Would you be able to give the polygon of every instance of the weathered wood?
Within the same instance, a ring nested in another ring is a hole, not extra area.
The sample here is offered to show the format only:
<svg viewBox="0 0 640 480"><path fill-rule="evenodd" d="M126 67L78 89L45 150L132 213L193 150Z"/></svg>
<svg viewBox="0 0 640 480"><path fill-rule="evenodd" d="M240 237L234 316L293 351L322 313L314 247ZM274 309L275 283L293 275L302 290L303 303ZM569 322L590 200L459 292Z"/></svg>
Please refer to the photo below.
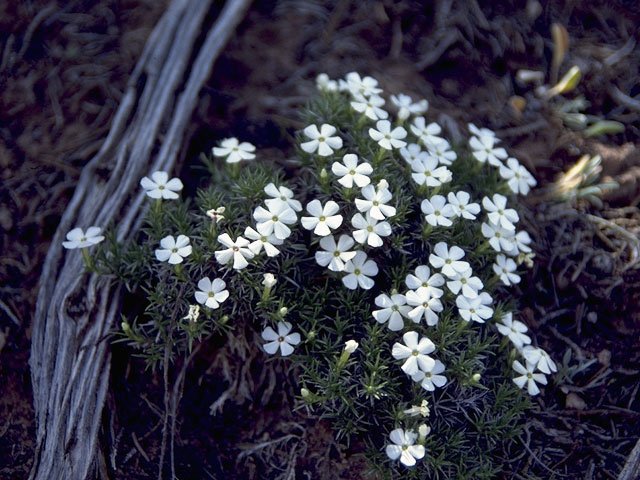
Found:
<svg viewBox="0 0 640 480"><path fill-rule="evenodd" d="M627 459L627 460L623 469L618 477L618 480L636 480L640 478L640 439L638 441Z"/></svg>
<svg viewBox="0 0 640 480"><path fill-rule="evenodd" d="M68 231L75 226L106 225L113 221L118 227L118 237L122 240L129 238L141 222L145 199L139 188L139 178L156 170L171 171L202 86L210 74L213 63L244 15L251 0L228 0L212 28L202 25L212 0L173 0L153 31L133 72L109 133L100 150L84 169L73 197L61 220L43 267L34 321L30 364L32 375L36 421L36 454L30 478L40 480L66 480L95 478L98 463L97 437L109 379L110 352L107 337L117 319L120 291L105 280L85 273L80 253L76 251L64 252L60 245ZM204 42L200 47L195 43L203 27L210 29ZM193 64L188 63L197 47L198 55ZM110 172L104 181L105 171Z"/></svg>

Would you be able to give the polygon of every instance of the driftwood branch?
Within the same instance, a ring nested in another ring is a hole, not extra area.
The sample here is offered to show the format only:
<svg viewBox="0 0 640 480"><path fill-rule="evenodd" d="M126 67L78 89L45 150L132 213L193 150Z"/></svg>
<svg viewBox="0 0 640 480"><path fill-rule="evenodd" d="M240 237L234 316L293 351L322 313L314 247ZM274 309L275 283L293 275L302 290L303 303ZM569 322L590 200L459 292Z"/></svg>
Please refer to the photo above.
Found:
<svg viewBox="0 0 640 480"><path fill-rule="evenodd" d="M60 245L66 233L75 226L106 225L114 221L118 226L118 237L122 240L129 238L141 221L144 199L138 188L140 178L156 170L171 171L202 86L210 74L213 63L241 20L249 4L250 0L228 0L213 27L202 25L212 0L173 0L150 36L139 61L133 72L109 133L100 150L84 169L73 197L58 227L43 267L34 321L30 364L31 368L37 429L35 458L30 479L65 480L94 478L98 463L97 440L101 416L109 381L110 355L108 336L117 318L120 292L105 280L85 273L80 253L63 251ZM204 43L197 46L196 41L203 27L209 30ZM196 49L196 60L189 64Z"/></svg>

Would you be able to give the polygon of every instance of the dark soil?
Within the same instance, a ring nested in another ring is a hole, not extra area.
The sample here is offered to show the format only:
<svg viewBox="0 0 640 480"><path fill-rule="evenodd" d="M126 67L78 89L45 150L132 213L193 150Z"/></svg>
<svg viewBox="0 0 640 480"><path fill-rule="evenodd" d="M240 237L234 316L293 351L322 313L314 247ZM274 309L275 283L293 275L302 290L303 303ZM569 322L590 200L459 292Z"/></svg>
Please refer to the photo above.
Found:
<svg viewBox="0 0 640 480"><path fill-rule="evenodd" d="M535 241L536 266L521 284L523 316L542 346L561 364L566 351L572 352L567 367L584 366L581 372L558 376L536 400L537 410L527 422L517 479L535 474L543 478L592 479L616 478L640 435L640 307L640 273L633 242L609 224L621 227L637 238L640 228L640 149L640 113L634 103L622 103L616 89L631 97L640 94L638 48L624 49L638 38L640 11L634 2L543 2L537 16L531 14L538 2L436 2L424 8L421 2L280 1L255 3L218 62L193 118L182 177L197 184L190 162L224 136L239 135L257 145L263 154L282 159L291 153L291 133L300 126L296 111L314 92L313 78L322 71L337 79L352 70L375 76L386 90L429 99L429 117L440 122L452 139L460 138L467 121L495 129L512 151L539 179L539 190L527 199L525 225ZM28 365L30 326L41 263L82 168L103 141L128 76L152 26L162 12L161 2L105 1L93 2L16 2L0 5L0 35L3 47L0 69L0 158L2 164L0 294L0 478L25 478L30 468L35 432ZM188 373L176 446L178 478L362 478L367 466L357 442L346 448L335 442L328 424L294 409L295 380L282 362L265 365L230 341L220 339L203 347ZM145 479L156 475L161 428L162 388L160 376L151 373L121 345L113 349L112 382L101 439L106 466L112 478ZM557 116L526 87L514 81L517 69L549 71L552 54L550 27L554 21L567 27L571 46L561 72L576 64L583 70L583 82L567 98L583 95L590 103L585 113L625 123L625 133L592 140L564 126ZM583 154L601 154L604 176L617 180L621 188L605 193L603 208L580 202L558 205L549 201L547 186ZM528 103L520 114L509 105L515 94ZM223 394L229 397L214 416L208 408ZM585 214L607 219L609 227L596 226ZM617 51L621 60L610 63Z"/></svg>

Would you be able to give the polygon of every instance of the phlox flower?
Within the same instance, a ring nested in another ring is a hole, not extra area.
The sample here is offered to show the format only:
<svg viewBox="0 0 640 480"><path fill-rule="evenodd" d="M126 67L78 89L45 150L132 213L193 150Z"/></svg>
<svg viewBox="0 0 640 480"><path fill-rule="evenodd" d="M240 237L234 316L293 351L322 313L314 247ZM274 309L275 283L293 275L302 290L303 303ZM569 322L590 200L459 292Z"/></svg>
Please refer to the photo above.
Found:
<svg viewBox="0 0 640 480"><path fill-rule="evenodd" d="M247 259L253 258L254 254L249 247L250 242L246 239L239 235L234 242L226 232L218 236L218 241L222 244L227 247L226 249L215 251L215 256L218 263L225 265L233 258L233 268L237 270L245 268L248 264Z"/></svg>
<svg viewBox="0 0 640 480"><path fill-rule="evenodd" d="M512 366L515 371L520 374L520 376L513 378L513 382L520 388L527 386L527 390L530 395L534 396L540 393L540 390L537 384L545 385L547 384L547 380L544 374L540 373L534 373L535 365L526 362L526 367L521 364L518 360L515 360Z"/></svg>
<svg viewBox="0 0 640 480"><path fill-rule="evenodd" d="M558 371L556 364L551 358L546 351L541 348L528 345L524 347L521 352L527 363L535 366L540 371L547 374Z"/></svg>
<svg viewBox="0 0 640 480"><path fill-rule="evenodd" d="M381 108L385 104L385 100L381 97L377 95L372 95L368 98L356 93L354 96L354 100L350 103L352 108L356 111L375 121L388 118L388 112Z"/></svg>
<svg viewBox="0 0 640 480"><path fill-rule="evenodd" d="M394 430L390 433L390 437L392 444L386 446L385 450L388 457L392 460L400 459L400 462L407 467L411 467L416 465L416 460L424 458L425 453L425 449L423 445L417 445L415 444L417 437L415 433L398 428Z"/></svg>
<svg viewBox="0 0 640 480"><path fill-rule="evenodd" d="M425 399L423 399L420 406L415 405L408 409L404 410L404 414L408 416L414 416L421 415L424 417L428 417L430 414L430 410L428 406L428 401Z"/></svg>
<svg viewBox="0 0 640 480"><path fill-rule="evenodd" d="M440 375L446 370L444 365L440 360L435 360L435 366L429 371L419 371L412 375L412 380L421 384L422 388L428 391L434 391L435 389L443 386L447 383L447 379L444 375Z"/></svg>
<svg viewBox="0 0 640 480"><path fill-rule="evenodd" d="M350 72L345 77L346 81L343 85L343 89L348 90L353 96L358 95L364 96L366 97L382 93L382 89L377 87L378 81L372 77L368 76L361 78L357 72Z"/></svg>
<svg viewBox="0 0 640 480"><path fill-rule="evenodd" d="M514 250L515 246L514 241L514 232L504 229L502 226L489 224L483 222L481 226L481 232L484 237L487 238L489 243L494 250L498 252L504 251L505 252L510 252Z"/></svg>
<svg viewBox="0 0 640 480"><path fill-rule="evenodd" d="M445 197L440 195L435 195L428 199L423 200L421 204L421 210L425 215L425 219L431 226L443 226L447 227L452 225L450 218L455 215L453 207L447 203Z"/></svg>
<svg viewBox="0 0 640 480"><path fill-rule="evenodd" d="M510 241L514 244L513 249L509 250L505 250L505 253L513 257L517 256L521 253L528 253L532 251L531 247L529 246L531 242L531 238L527 231L518 231L514 236L510 237Z"/></svg>
<svg viewBox="0 0 640 480"><path fill-rule="evenodd" d="M431 371L435 365L435 360L427 355L435 351L436 347L430 339L425 336L419 339L419 334L415 331L408 331L403 336L404 344L397 342L392 346L392 356L397 360L405 360L401 368L408 375L413 375L420 370L425 371Z"/></svg>
<svg viewBox="0 0 640 480"><path fill-rule="evenodd" d="M446 283L452 293L456 295L462 291L462 295L468 298L475 298L478 296L478 292L484 287L483 283L479 277L473 275L472 269L470 268L465 271L459 273Z"/></svg>
<svg viewBox="0 0 640 480"><path fill-rule="evenodd" d="M427 325L434 326L438 324L438 317L437 313L443 312L443 305L441 301L438 297L432 295L432 291L428 288L421 287L416 290L411 290L406 293L406 299L408 304L414 308L408 313L408 317L415 323L419 323L423 317Z"/></svg>
<svg viewBox="0 0 640 480"><path fill-rule="evenodd" d="M526 195L537 183L535 179L527 169L519 163L517 159L509 157L506 165L500 165L499 172L502 178L506 179L509 187L513 193L518 194Z"/></svg>
<svg viewBox="0 0 640 480"><path fill-rule="evenodd" d="M352 218L351 222L353 227L357 229L352 232L353 238L359 243L363 244L365 243L371 247L378 247L382 246L383 242L381 237L389 236L392 232L390 224L385 221L380 222L371 216L370 212L366 212L366 217L359 213L355 214Z"/></svg>
<svg viewBox="0 0 640 480"><path fill-rule="evenodd" d="M492 303L492 299L488 293L482 292L476 297L471 299L462 295L456 296L456 305L458 308L460 316L467 322L472 321L480 323L484 323L486 319L490 318L493 314L493 309L487 306Z"/></svg>
<svg viewBox="0 0 640 480"><path fill-rule="evenodd" d="M496 256L496 261L493 265L493 269L496 274L505 285L510 286L519 283L521 279L520 276L513 272L517 271L517 266L514 260L510 258L508 258L501 254Z"/></svg>
<svg viewBox="0 0 640 480"><path fill-rule="evenodd" d="M411 162L412 178L419 186L425 184L430 187L436 187L451 181L452 176L450 170L445 166L439 166L437 158L427 154Z"/></svg>
<svg viewBox="0 0 640 480"><path fill-rule="evenodd" d="M415 118L410 128L412 133L417 137L422 144L426 147L431 144L436 144L445 140L437 135L441 133L442 129L437 123L433 122L427 125L425 118L420 116Z"/></svg>
<svg viewBox="0 0 640 480"><path fill-rule="evenodd" d="M336 80L331 80L326 73L321 73L317 75L315 80L316 84L316 88L321 91L329 92L333 92L338 90L338 84Z"/></svg>
<svg viewBox="0 0 640 480"><path fill-rule="evenodd" d="M220 278L215 278L212 282L209 277L203 277L198 283L199 291L195 292L196 301L200 304L202 304L211 309L217 309L229 296L229 291L225 289L226 283Z"/></svg>
<svg viewBox="0 0 640 480"><path fill-rule="evenodd" d="M490 223L494 225L499 225L503 228L509 231L515 231L515 225L513 225L519 221L519 216L516 210L506 208L506 204L507 200L505 196L498 194L494 194L491 200L485 196L482 201L482 204L487 213Z"/></svg>
<svg viewBox="0 0 640 480"><path fill-rule="evenodd" d="M264 275L263 273L263 278L262 285L269 289L276 285L277 284L277 280L275 276L271 273L265 273Z"/></svg>
<svg viewBox="0 0 640 480"><path fill-rule="evenodd" d="M434 253L430 254L429 259L430 264L435 268L439 268L444 275L450 278L454 278L457 273L461 273L470 268L469 262L460 260L464 257L465 253L460 247L452 246L450 249L445 242L440 242L434 246Z"/></svg>
<svg viewBox="0 0 640 480"><path fill-rule="evenodd" d="M275 234L276 238L283 240L290 236L292 230L286 225L291 225L297 221L297 216L293 209L290 208L287 203L281 202L274 202L267 206L268 210L261 206L256 207L253 213L253 217L257 223L256 229L263 235L267 235Z"/></svg>
<svg viewBox="0 0 640 480"><path fill-rule="evenodd" d="M290 322L278 322L277 327L277 334L270 325L263 331L261 335L264 340L268 342L263 345L265 351L270 354L275 354L279 348L282 356L287 356L294 352L294 348L293 347L299 344L301 340L300 333L290 333L292 326Z"/></svg>
<svg viewBox="0 0 640 480"><path fill-rule="evenodd" d="M427 289L432 297L440 298L444 294L443 290L437 287L444 285L445 281L440 273L435 273L431 275L429 267L425 265L420 265L415 270L414 274L407 275L405 282L406 286L411 290L423 289Z"/></svg>
<svg viewBox="0 0 640 480"><path fill-rule="evenodd" d="M348 288L352 290L356 289L359 286L366 290L371 289L376 283L369 277L377 275L379 269L373 260L368 260L365 252L361 251L357 251L355 256L350 260L345 263L344 271L348 274L342 278L343 284Z"/></svg>
<svg viewBox="0 0 640 480"><path fill-rule="evenodd" d="M475 125L472 123L468 123L467 125L469 130L471 134L477 137L484 136L488 136L495 137L495 132L489 129L485 128L480 128Z"/></svg>
<svg viewBox="0 0 640 480"><path fill-rule="evenodd" d="M177 193L183 189L183 184L179 178L173 178L169 181L167 172L161 171L157 171L151 174L151 179L145 176L141 179L140 184L143 188L147 196L154 199L176 199L180 197Z"/></svg>
<svg viewBox="0 0 640 480"><path fill-rule="evenodd" d="M280 252L276 246L282 245L284 241L279 239L274 235L265 235L261 234L249 226L246 226L244 236L253 241L248 246L248 247L254 255L258 255L264 247L266 255L270 257L277 256Z"/></svg>
<svg viewBox="0 0 640 480"><path fill-rule="evenodd" d="M238 139L234 137L223 139L221 142L220 147L212 147L213 155L217 157L226 157L226 163L237 163L243 160L250 160L254 159L256 155L252 152L256 150L255 146L248 142L239 143Z"/></svg>
<svg viewBox="0 0 640 480"><path fill-rule="evenodd" d="M401 93L397 95L391 95L391 101L398 109L397 119L401 121L404 121L412 115L423 115L428 109L428 101L424 99L414 103L410 96Z"/></svg>
<svg viewBox="0 0 640 480"><path fill-rule="evenodd" d="M408 313L411 309L411 307L407 305L405 296L400 294L393 294L390 296L386 294L380 294L375 299L375 304L381 309L372 311L372 315L377 322L382 324L388 321L388 328L392 331L400 331L404 326L403 316L404 317L408 318Z"/></svg>
<svg viewBox="0 0 640 480"><path fill-rule="evenodd" d="M317 126L313 124L306 127L303 131L306 137L312 139L301 144L301 148L308 153L313 153L317 150L319 156L328 156L334 153L334 151L343 147L343 140L338 136L333 136L337 130L334 126L327 124L322 124L319 130Z"/></svg>
<svg viewBox="0 0 640 480"><path fill-rule="evenodd" d="M330 234L332 229L338 228L342 223L343 219L342 215L338 214L339 208L337 203L330 200L323 207L319 200L315 199L308 203L306 209L312 216L308 217L301 217L301 223L304 228L308 230L313 230L313 233L320 236L326 236Z"/></svg>
<svg viewBox="0 0 640 480"><path fill-rule="evenodd" d="M357 252L349 250L354 246L354 242L353 238L347 235L341 235L337 243L333 235L324 236L320 241L320 247L324 250L316 252L315 257L317 263L322 266L328 266L329 270L334 271L344 271L345 263L354 258Z"/></svg>
<svg viewBox="0 0 640 480"><path fill-rule="evenodd" d="M274 204L283 203L287 204L290 208L296 212L302 211L302 207L301 203L293 198L293 191L284 186L276 187L274 183L270 183L264 187L264 192L272 198L266 199L265 204L269 207Z"/></svg>
<svg viewBox="0 0 640 480"><path fill-rule="evenodd" d="M361 193L364 199L357 198L355 201L356 207L361 213L370 213L371 217L378 220L382 220L394 216L396 213L396 208L386 204L392 199L392 195L388 188L376 188L371 184L364 187L361 191Z"/></svg>
<svg viewBox="0 0 640 480"><path fill-rule="evenodd" d="M426 145L429 155L430 155L438 159L439 165L443 165L450 166L457 159L457 155L455 151L451 150L451 147L448 141L442 138L442 141L435 143L429 143Z"/></svg>
<svg viewBox="0 0 640 480"><path fill-rule="evenodd" d="M370 184L370 180L369 176L373 171L372 166L367 162L365 162L358 164L358 157L354 154L345 154L342 163L334 162L332 166L332 172L339 177L338 183L347 188L352 188L354 184L361 188Z"/></svg>
<svg viewBox="0 0 640 480"><path fill-rule="evenodd" d="M527 326L522 322L513 319L513 315L511 311L502 316L501 320L495 324L498 330L502 335L507 336L514 345L516 349L521 350L526 345L531 344L531 338L526 333L528 330Z"/></svg>
<svg viewBox="0 0 640 480"><path fill-rule="evenodd" d="M92 226L87 229L86 234L81 228L77 227L68 232L66 236L67 241L62 242L63 247L66 249L72 249L85 248L99 243L103 241L105 237L101 235L102 229L96 226Z"/></svg>
<svg viewBox="0 0 640 480"><path fill-rule="evenodd" d="M189 245L190 241L189 237L182 235L178 235L177 240L171 235L161 238L160 245L162 248L155 250L155 256L160 261L167 261L171 264L177 264L182 263L184 259L192 253L192 247Z"/></svg>
<svg viewBox="0 0 640 480"><path fill-rule="evenodd" d="M399 150L401 156L409 165L415 160L425 158L429 154L421 149L420 145L412 143L404 147Z"/></svg>
<svg viewBox="0 0 640 480"><path fill-rule="evenodd" d="M472 136L469 141L469 145L472 150L473 155L481 164L486 162L495 167L500 167L502 163L501 159L506 159L508 155L505 149L494 145L500 141L491 131L492 135L482 134L478 136Z"/></svg>
<svg viewBox="0 0 640 480"><path fill-rule="evenodd" d="M447 196L449 203L452 207L456 216L471 220L476 219L476 215L481 211L479 203L469 203L470 195L465 191L459 191L457 192L449 192Z"/></svg>
<svg viewBox="0 0 640 480"><path fill-rule="evenodd" d="M390 150L397 148L402 148L408 144L403 140L407 134L406 130L402 127L397 127L391 130L391 123L387 120L379 120L376 124L376 128L369 128L369 136L380 145L383 149Z"/></svg>
<svg viewBox="0 0 640 480"><path fill-rule="evenodd" d="M212 219L213 224L217 224L223 220L225 218L223 214L226 209L226 207L222 206L217 208L207 210L206 213L207 216Z"/></svg>

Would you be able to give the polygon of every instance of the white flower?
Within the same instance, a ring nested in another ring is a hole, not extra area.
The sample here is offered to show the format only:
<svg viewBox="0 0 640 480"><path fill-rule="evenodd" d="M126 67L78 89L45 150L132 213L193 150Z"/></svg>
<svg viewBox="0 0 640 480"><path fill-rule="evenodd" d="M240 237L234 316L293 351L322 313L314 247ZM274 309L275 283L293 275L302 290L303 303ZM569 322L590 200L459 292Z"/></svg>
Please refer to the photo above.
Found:
<svg viewBox="0 0 640 480"><path fill-rule="evenodd" d="M226 157L226 163L237 163L243 160L250 160L254 159L256 155L252 152L256 150L255 146L248 142L239 143L238 139L234 137L230 138L224 139L221 142L220 147L214 147L212 150L215 157Z"/></svg>
<svg viewBox="0 0 640 480"><path fill-rule="evenodd" d="M311 124L304 129L304 134L311 140L301 144L301 148L308 153L312 153L317 150L319 156L328 156L334 153L334 151L343 147L343 140L338 136L333 136L337 131L335 127L328 124L322 124L319 131L318 126Z"/></svg>
<svg viewBox="0 0 640 480"><path fill-rule="evenodd" d="M423 200L421 204L421 210L425 215L425 219L431 226L438 226L438 225L447 227L452 225L450 218L455 215L453 207L447 203L445 197L440 195L435 195L428 199Z"/></svg>
<svg viewBox="0 0 640 480"><path fill-rule="evenodd" d="M537 183L535 179L527 169L519 163L517 159L511 157L507 159L507 165L500 165L499 171L502 178L506 179L509 187L513 193L525 195L529 192L532 187L536 186Z"/></svg>
<svg viewBox="0 0 640 480"><path fill-rule="evenodd" d="M528 330L525 324L517 320L513 320L512 312L508 312L502 316L501 321L503 323L497 323L495 324L498 330L502 335L507 336L514 345L516 349L521 350L524 346L531 343L531 338L525 334Z"/></svg>
<svg viewBox="0 0 640 480"><path fill-rule="evenodd" d="M349 236L344 234L340 236L337 245L333 235L323 237L320 241L320 246L325 251L320 251L316 252L315 257L317 263L322 266L328 266L329 270L334 271L344 271L345 263L352 259L356 255L356 251L348 251L354 244L354 240Z"/></svg>
<svg viewBox="0 0 640 480"><path fill-rule="evenodd" d="M372 315L377 322L382 324L388 321L388 328L392 331L400 331L404 326L404 322L402 317L408 318L408 313L411 309L411 307L407 305L405 296L400 294L392 294L390 298L387 294L380 294L375 299L375 304L382 309L378 310L373 310Z"/></svg>
<svg viewBox="0 0 640 480"><path fill-rule="evenodd" d="M434 122L427 125L424 117L416 117L413 122L410 128L412 132L419 140L423 145L427 146L430 144L436 144L445 140L437 135L443 131L438 124Z"/></svg>
<svg viewBox="0 0 640 480"><path fill-rule="evenodd" d="M284 186L276 187L274 183L270 183L264 187L265 193L271 197L273 197L265 200L265 204L269 207L273 204L281 203L285 203L292 209L297 212L301 211L302 207L301 203L293 198L293 191Z"/></svg>
<svg viewBox="0 0 640 480"><path fill-rule="evenodd" d="M338 85L336 80L331 80L326 73L321 73L317 75L316 80L316 88L321 91L329 92L333 92L338 90Z"/></svg>
<svg viewBox="0 0 640 480"><path fill-rule="evenodd" d="M346 75L346 81L345 88L349 90L352 95L361 95L366 97L379 94L383 91L377 87L378 83L377 80L369 76L362 78L360 76L357 72L351 72Z"/></svg>
<svg viewBox="0 0 640 480"><path fill-rule="evenodd" d="M502 251L509 252L514 250L515 245L513 241L514 237L514 232L505 229L499 225L492 225L482 222L481 229L482 235L486 238L493 249L498 252Z"/></svg>
<svg viewBox="0 0 640 480"><path fill-rule="evenodd" d="M245 268L248 264L246 259L250 259L254 257L254 253L249 249L249 241L241 236L238 236L234 242L226 232L218 236L218 241L228 248L227 249L215 251L215 256L218 263L225 265L233 258L233 268L239 270Z"/></svg>
<svg viewBox="0 0 640 480"><path fill-rule="evenodd" d="M403 336L404 345L396 341L392 348L392 356L397 360L405 360L401 368L408 375L413 375L420 370L425 371L431 371L435 365L435 360L427 355L434 352L436 348L432 341L426 336L419 339L419 334L415 331L408 331Z"/></svg>
<svg viewBox="0 0 640 480"><path fill-rule="evenodd" d="M415 433L398 428L394 430L390 433L390 438L393 444L386 446L386 455L392 460L396 460L399 458L401 463L407 467L411 467L415 465L417 459L422 459L425 454L425 449L423 445L414 445L417 438Z"/></svg>
<svg viewBox="0 0 640 480"><path fill-rule="evenodd" d="M416 460L424 457L425 453L425 449L423 445L414 445L417 438L415 433L398 428L394 430L390 433L390 438L393 443L386 446L386 455L392 460L396 460L399 458L401 463L407 467L411 467L416 465Z"/></svg>
<svg viewBox="0 0 640 480"><path fill-rule="evenodd" d="M427 289L432 297L440 298L444 294L443 290L437 287L444 285L445 281L441 274L437 273L432 274L431 276L429 267L425 265L420 265L415 270L415 274L408 274L405 280L405 283L408 288L412 290L423 289Z"/></svg>
<svg viewBox="0 0 640 480"><path fill-rule="evenodd" d="M355 352L359 345L357 341L353 340L348 340L345 344L344 351L347 353L351 354Z"/></svg>
<svg viewBox="0 0 640 480"><path fill-rule="evenodd" d="M436 387L442 387L447 383L447 379L444 375L440 375L446 370L444 365L440 360L435 360L435 366L429 371L419 371L412 375L412 380L417 383L421 383L422 388L428 391L434 391Z"/></svg>
<svg viewBox="0 0 640 480"><path fill-rule="evenodd" d="M337 180L341 185L347 188L352 188L354 183L361 188L371 183L368 176L373 172L373 168L369 163L365 162L358 164L358 157L354 154L346 154L343 158L343 163L334 162L332 166L332 171L335 175L341 177Z"/></svg>
<svg viewBox="0 0 640 480"><path fill-rule="evenodd" d="M301 223L304 228L308 230L313 230L313 233L320 236L326 236L330 234L332 229L338 228L342 223L343 219L342 215L336 214L339 210L339 205L335 202L330 200L323 207L320 201L316 199L308 203L306 209L312 216L310 217L301 217Z"/></svg>
<svg viewBox="0 0 640 480"><path fill-rule="evenodd" d="M510 258L508 258L501 254L496 256L496 261L493 265L493 269L494 271L505 285L510 286L519 283L521 279L520 276L513 272L517 271L517 266L514 260Z"/></svg>
<svg viewBox="0 0 640 480"><path fill-rule="evenodd" d="M376 189L373 185L366 185L361 191L362 195L365 199L356 199L355 203L358 210L363 213L368 212L374 219L383 220L396 214L396 208L386 204L392 199L392 195L388 188L380 188Z"/></svg>
<svg viewBox="0 0 640 480"><path fill-rule="evenodd" d="M200 315L200 307L197 305L190 305L189 308L188 314L182 318L190 322L191 323L196 323Z"/></svg>
<svg viewBox="0 0 640 480"><path fill-rule="evenodd" d="M216 278L212 281L207 277L203 277L198 283L198 287L200 290L195 292L195 297L197 302L204 305L209 308L216 309L229 297L229 291L225 289L226 283L220 278Z"/></svg>
<svg viewBox="0 0 640 480"><path fill-rule="evenodd" d="M345 263L344 271L348 274L342 278L343 284L348 288L353 290L356 289L358 285L363 289L367 290L373 287L376 283L369 277L377 275L379 269L373 260L367 260L367 256L365 252L361 251L357 251L353 259L350 260Z"/></svg>
<svg viewBox="0 0 640 480"><path fill-rule="evenodd" d="M551 358L546 351L538 347L529 346L525 346L521 352L527 363L534 365L538 370L549 375L552 372L558 372L555 362Z"/></svg>
<svg viewBox="0 0 640 480"><path fill-rule="evenodd" d="M213 223L216 224L223 220L225 218L223 214L226 209L224 206L215 209L211 209L206 211L206 215L211 218Z"/></svg>
<svg viewBox="0 0 640 480"><path fill-rule="evenodd" d="M184 259L192 253L192 248L190 244L190 239L184 235L179 235L176 240L171 234L161 239L160 244L161 248L155 250L155 256L160 261L167 261L171 264L177 264L182 263Z"/></svg>
<svg viewBox="0 0 640 480"><path fill-rule="evenodd" d="M429 155L437 158L440 165L445 165L450 166L457 159L457 155L455 151L451 150L449 142L442 138L442 141L435 143L429 143L426 145L428 150Z"/></svg>
<svg viewBox="0 0 640 480"><path fill-rule="evenodd" d="M283 240L287 238L291 233L290 228L286 225L294 224L297 220L296 212L283 202L274 202L267 206L268 210L261 206L256 207L253 213L253 218L258 222L256 228L262 235L267 235L275 234L276 238Z"/></svg>
<svg viewBox="0 0 640 480"><path fill-rule="evenodd" d="M465 254L465 252L459 247L453 245L450 249L445 242L439 242L434 248L434 253L430 254L429 259L430 264L435 268L439 268L446 277L454 278L457 273L461 273L470 268L469 262L461 261Z"/></svg>
<svg viewBox="0 0 640 480"><path fill-rule="evenodd" d="M301 340L300 333L290 333L292 326L289 322L278 322L277 327L278 332L276 333L270 325L263 331L261 335L264 340L268 342L263 347L266 352L270 354L275 354L279 348L282 356L287 356L294 352L293 346L298 345Z"/></svg>
<svg viewBox="0 0 640 480"><path fill-rule="evenodd" d="M486 292L482 292L476 298L468 298L462 295L456 296L456 305L458 308L460 316L466 321L475 321L479 323L484 323L486 319L490 318L493 314L493 309L487 306L492 303L492 298Z"/></svg>
<svg viewBox="0 0 640 480"><path fill-rule="evenodd" d="M540 390L536 383L547 385L547 380L544 374L540 373L533 373L536 366L525 361L526 367L522 365L519 361L515 360L512 366L515 371L521 375L521 376L513 378L514 383L520 388L524 388L525 384L527 385L527 390L530 395L534 396L540 393Z"/></svg>
<svg viewBox="0 0 640 480"><path fill-rule="evenodd" d="M400 154L408 164L411 164L414 160L421 159L429 155L427 152L423 151L419 145L414 143L412 143L404 147L399 150Z"/></svg>
<svg viewBox="0 0 640 480"><path fill-rule="evenodd" d="M491 166L500 167L502 164L501 159L506 159L508 155L504 148L497 147L493 146L500 141L495 136L492 131L492 135L482 134L478 136L472 136L469 141L469 145L472 150L473 156L481 163L488 162Z"/></svg>
<svg viewBox="0 0 640 480"><path fill-rule="evenodd" d="M529 246L531 242L531 238L527 231L519 231L513 236L509 238L514 243L514 249L505 252L511 256L516 256L520 253L528 253L532 251Z"/></svg>
<svg viewBox="0 0 640 480"><path fill-rule="evenodd" d="M276 247L276 245L282 245L284 241L279 239L274 235L265 235L261 234L248 225L245 229L244 235L250 240L254 240L248 245L248 247L254 255L258 255L264 247L266 255L270 257L277 256L280 252Z"/></svg>
<svg viewBox="0 0 640 480"><path fill-rule="evenodd" d="M271 273L264 273L263 278L262 285L269 289L276 285L277 284L277 280L275 276Z"/></svg>
<svg viewBox="0 0 640 480"><path fill-rule="evenodd" d="M411 115L423 115L428 109L428 103L426 99L421 100L418 102L413 103L412 99L409 95L402 94L397 95L391 95L391 100L399 109L397 117L399 121L404 121Z"/></svg>
<svg viewBox="0 0 640 480"><path fill-rule="evenodd" d="M406 298L408 305L415 307L408 313L408 317L415 323L419 323L422 318L424 317L426 324L430 326L435 326L438 322L438 313L443 311L443 305L439 298L434 296L429 288L420 287L416 290L411 290L406 293Z"/></svg>
<svg viewBox="0 0 640 480"><path fill-rule="evenodd" d="M474 135L478 137L482 136L486 136L495 137L495 132L489 129L485 128L479 128L472 123L468 123L468 128L470 132Z"/></svg>
<svg viewBox="0 0 640 480"><path fill-rule="evenodd" d="M413 406L403 412L405 415L412 416L421 415L424 417L428 417L430 414L430 410L428 406L428 401L425 399L423 399L420 406Z"/></svg>
<svg viewBox="0 0 640 480"><path fill-rule="evenodd" d="M459 217L472 220L476 219L476 215L481 211L480 207L478 203L469 203L470 195L465 191L459 191L457 192L449 192L447 198L454 211L454 214Z"/></svg>
<svg viewBox="0 0 640 480"><path fill-rule="evenodd" d="M407 145L407 143L401 139L406 138L407 132L403 127L397 127L391 130L391 123L387 120L379 120L376 124L376 129L372 128L369 129L369 136L383 148L387 150L391 150L394 148L401 148Z"/></svg>
<svg viewBox="0 0 640 480"><path fill-rule="evenodd" d="M63 247L66 249L72 249L85 248L99 243L103 241L105 237L101 235L102 229L96 226L92 226L87 229L86 234L81 228L77 227L68 232L66 236L67 241L62 242Z"/></svg>
<svg viewBox="0 0 640 480"><path fill-rule="evenodd" d="M412 178L419 186L425 184L431 187L436 187L451 180L451 171L445 166L438 166L438 159L427 154L411 162Z"/></svg>
<svg viewBox="0 0 640 480"><path fill-rule="evenodd" d="M140 184L143 188L147 196L154 199L175 199L180 198L176 192L183 190L183 185L180 179L176 178L169 180L167 172L161 171L157 171L151 174L151 179L145 176L141 179Z"/></svg>
<svg viewBox="0 0 640 480"><path fill-rule="evenodd" d="M478 296L478 292L484 287L483 283L479 277L473 275L472 270L471 268L454 276L451 280L447 282L447 286L452 293L457 295L462 290L462 295L468 298L474 298Z"/></svg>
<svg viewBox="0 0 640 480"><path fill-rule="evenodd" d="M368 98L356 93L354 96L354 100L350 103L353 109L360 113L362 113L367 117L374 121L388 118L388 112L381 108L385 104L385 100L381 97L376 95L372 95Z"/></svg>
<svg viewBox="0 0 640 480"><path fill-rule="evenodd" d="M499 194L494 194L491 200L485 196L482 201L482 204L487 213L490 223L494 225L499 225L503 228L509 231L515 231L515 225L513 225L519 221L519 215L515 209L507 209L506 206L507 198Z"/></svg>
<svg viewBox="0 0 640 480"><path fill-rule="evenodd" d="M383 245L382 236L388 236L393 232L390 225L387 221L380 222L371 216L369 212L367 212L364 218L362 214L358 213L353 216L351 222L353 227L358 229L352 232L353 237L357 242L362 244L366 243L372 247L379 247Z"/></svg>

